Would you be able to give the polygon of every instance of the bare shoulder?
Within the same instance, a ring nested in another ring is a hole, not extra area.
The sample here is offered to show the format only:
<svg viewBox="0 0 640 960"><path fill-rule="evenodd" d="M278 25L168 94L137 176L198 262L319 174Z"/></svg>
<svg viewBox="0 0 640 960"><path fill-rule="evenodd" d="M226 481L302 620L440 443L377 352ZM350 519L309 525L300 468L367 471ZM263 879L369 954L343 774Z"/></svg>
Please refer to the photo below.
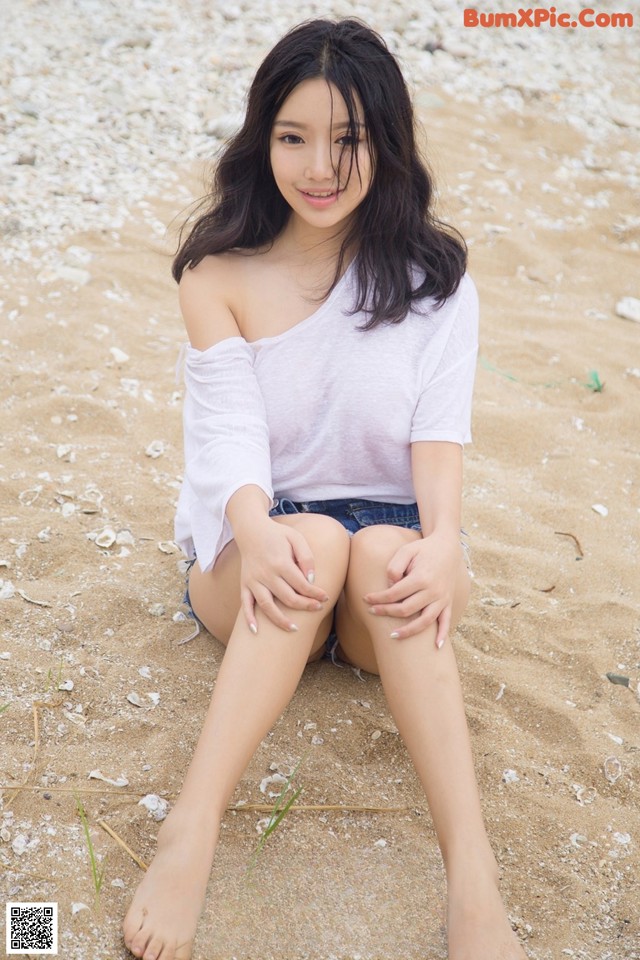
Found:
<svg viewBox="0 0 640 960"><path fill-rule="evenodd" d="M225 339L242 336L235 317L233 306L236 299L235 293L238 281L238 256L232 253L206 256L197 266L185 270L179 283L179 302L190 343L197 349L204 350Z"/></svg>

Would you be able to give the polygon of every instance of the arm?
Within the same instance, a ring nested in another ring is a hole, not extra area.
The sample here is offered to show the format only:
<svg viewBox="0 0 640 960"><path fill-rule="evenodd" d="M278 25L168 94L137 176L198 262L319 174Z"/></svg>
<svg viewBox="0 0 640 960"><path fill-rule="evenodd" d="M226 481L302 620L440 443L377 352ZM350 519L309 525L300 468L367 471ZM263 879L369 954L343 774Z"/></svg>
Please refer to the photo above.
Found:
<svg viewBox="0 0 640 960"><path fill-rule="evenodd" d="M324 591L312 585L313 556L301 533L268 517L272 499L271 466L267 418L263 398L255 372L253 349L243 338L224 291L229 290L229 269L221 273L222 258L208 257L193 270L186 271L180 283L180 303L190 341L185 364L185 454L190 520L193 541L201 569L207 571L224 545L234 538L242 557L241 592L243 612L255 630L254 607L256 601L270 619L284 629L290 629L290 619L276 606L274 598L297 609L313 609L325 596Z"/></svg>
<svg viewBox="0 0 640 960"><path fill-rule="evenodd" d="M390 588L366 595L364 600L372 605L377 615L412 618L395 633L399 639L415 635L437 620L436 646L442 647L449 632L454 592L461 562L460 530L462 475L462 447L457 443L434 441L419 441L411 445L413 482L422 526L422 539L406 544L396 552L387 569Z"/></svg>

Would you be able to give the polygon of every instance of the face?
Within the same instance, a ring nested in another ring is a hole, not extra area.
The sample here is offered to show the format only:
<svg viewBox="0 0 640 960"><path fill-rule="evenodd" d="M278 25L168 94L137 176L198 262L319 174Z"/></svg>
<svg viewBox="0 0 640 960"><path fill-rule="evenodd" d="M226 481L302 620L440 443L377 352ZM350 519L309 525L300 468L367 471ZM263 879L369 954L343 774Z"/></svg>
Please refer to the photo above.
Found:
<svg viewBox="0 0 640 960"><path fill-rule="evenodd" d="M342 226L368 193L372 177L372 163L365 130L362 108L358 98L354 96L359 124L356 144L348 134L348 113L346 104L338 89L319 76L300 83L284 102L275 120L271 136L270 156L273 175L282 195L292 209L294 216L309 226L324 229ZM353 167L349 176L353 145Z"/></svg>

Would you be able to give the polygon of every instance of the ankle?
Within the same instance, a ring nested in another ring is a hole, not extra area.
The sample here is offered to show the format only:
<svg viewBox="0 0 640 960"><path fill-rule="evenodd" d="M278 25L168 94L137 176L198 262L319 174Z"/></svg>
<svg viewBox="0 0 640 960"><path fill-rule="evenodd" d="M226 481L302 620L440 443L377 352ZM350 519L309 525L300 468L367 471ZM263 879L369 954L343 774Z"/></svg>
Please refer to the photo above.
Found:
<svg viewBox="0 0 640 960"><path fill-rule="evenodd" d="M446 852L443 856L447 879L449 884L459 881L470 883L493 882L497 887L500 877L500 873L497 861L488 841L475 846L468 844L457 844Z"/></svg>

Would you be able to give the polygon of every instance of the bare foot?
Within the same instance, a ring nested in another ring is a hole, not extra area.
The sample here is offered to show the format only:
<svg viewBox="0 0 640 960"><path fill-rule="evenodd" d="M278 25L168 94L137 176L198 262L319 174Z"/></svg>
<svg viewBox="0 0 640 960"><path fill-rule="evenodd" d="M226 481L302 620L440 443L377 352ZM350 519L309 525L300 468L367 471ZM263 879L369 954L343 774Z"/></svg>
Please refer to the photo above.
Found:
<svg viewBox="0 0 640 960"><path fill-rule="evenodd" d="M449 879L448 936L449 960L526 960L526 955L510 924L498 885L497 869L472 870L468 863L466 870Z"/></svg>
<svg viewBox="0 0 640 960"><path fill-rule="evenodd" d="M205 829L181 813L176 806L160 829L156 855L136 892L123 924L124 942L135 957L145 960L190 960L197 926L204 900L219 830L219 826L215 824L215 832L211 836L211 824Z"/></svg>

